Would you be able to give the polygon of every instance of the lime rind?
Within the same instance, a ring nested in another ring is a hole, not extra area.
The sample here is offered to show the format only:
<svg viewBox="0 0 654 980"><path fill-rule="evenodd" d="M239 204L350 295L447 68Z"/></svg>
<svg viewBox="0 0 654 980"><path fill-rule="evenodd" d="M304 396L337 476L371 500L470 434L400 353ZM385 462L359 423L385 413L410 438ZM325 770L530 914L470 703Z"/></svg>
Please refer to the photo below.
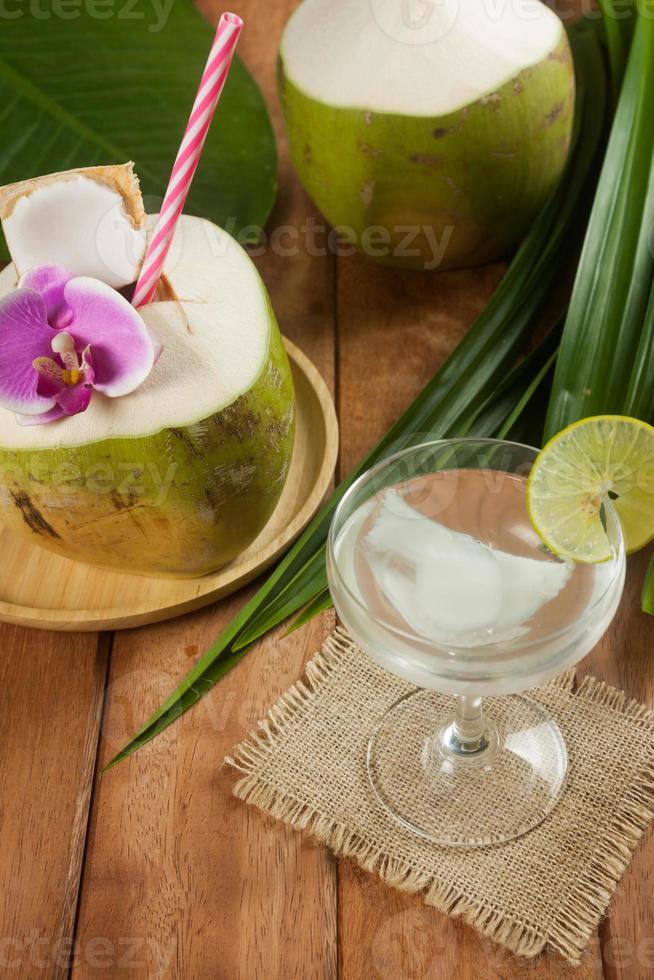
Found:
<svg viewBox="0 0 654 980"><path fill-rule="evenodd" d="M619 416L600 416L576 422L555 436L539 454L529 478L527 490L527 507L532 523L549 550L560 557L588 563L598 563L611 559L613 551L602 521L602 507L610 499L622 525L627 551L636 551L654 539L654 428L643 421Z"/></svg>

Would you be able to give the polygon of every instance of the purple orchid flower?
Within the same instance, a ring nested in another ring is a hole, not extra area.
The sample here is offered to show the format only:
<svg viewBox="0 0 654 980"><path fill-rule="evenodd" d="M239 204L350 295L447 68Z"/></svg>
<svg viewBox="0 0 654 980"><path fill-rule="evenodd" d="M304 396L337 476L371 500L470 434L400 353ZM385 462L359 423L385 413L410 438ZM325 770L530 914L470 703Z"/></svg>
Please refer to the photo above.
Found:
<svg viewBox="0 0 654 980"><path fill-rule="evenodd" d="M110 397L119 397L132 391L146 379L161 349L156 348L141 317L123 296L99 280L73 276L59 266L40 266L28 271L18 283L18 288L0 301L0 406L15 412L20 424L37 424L86 411L94 390Z"/></svg>

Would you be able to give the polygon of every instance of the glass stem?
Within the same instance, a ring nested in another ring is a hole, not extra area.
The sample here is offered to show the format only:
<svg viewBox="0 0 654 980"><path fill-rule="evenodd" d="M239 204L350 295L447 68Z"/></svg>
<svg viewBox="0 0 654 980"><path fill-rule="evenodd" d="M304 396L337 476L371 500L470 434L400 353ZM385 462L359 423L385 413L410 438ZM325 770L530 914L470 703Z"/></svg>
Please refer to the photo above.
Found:
<svg viewBox="0 0 654 980"><path fill-rule="evenodd" d="M443 740L445 748L450 752L460 755L473 755L484 751L489 745L485 732L485 722L482 707L482 698L464 695L458 697L454 719L443 733Z"/></svg>

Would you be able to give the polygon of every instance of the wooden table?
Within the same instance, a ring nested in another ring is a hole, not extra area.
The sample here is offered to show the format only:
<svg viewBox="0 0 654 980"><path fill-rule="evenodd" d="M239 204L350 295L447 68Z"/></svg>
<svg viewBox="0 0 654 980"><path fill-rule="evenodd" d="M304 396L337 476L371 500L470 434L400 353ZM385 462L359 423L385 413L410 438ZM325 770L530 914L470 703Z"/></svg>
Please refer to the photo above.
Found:
<svg viewBox="0 0 654 980"><path fill-rule="evenodd" d="M101 778L98 771L161 701L245 599L242 593L207 610L167 623L111 635L55 634L3 626L0 631L0 977L147 978L214 980L502 980L555 978L644 980L654 976L654 847L650 836L640 849L583 964L576 973L552 954L535 962L519 961L473 932L397 892L232 799L230 772L218 769L223 755L295 678L334 625L329 613L287 639L280 632L258 645L198 706L132 759ZM487 301L502 272L500 266L458 274L410 274L381 269L360 259L310 254L302 234L296 255L279 256L269 249L258 260L284 332L312 358L334 391L341 427L340 474L345 474L418 392ZM275 53L280 32L295 0L241 0L235 7L248 20L240 51L264 90L279 133L282 159L279 201L270 226L301 228L307 218L320 222L287 163L275 90ZM627 593L611 633L581 666L654 706L654 622L639 612L638 590L648 556L633 560ZM222 4L205 0L202 10L215 22Z"/></svg>

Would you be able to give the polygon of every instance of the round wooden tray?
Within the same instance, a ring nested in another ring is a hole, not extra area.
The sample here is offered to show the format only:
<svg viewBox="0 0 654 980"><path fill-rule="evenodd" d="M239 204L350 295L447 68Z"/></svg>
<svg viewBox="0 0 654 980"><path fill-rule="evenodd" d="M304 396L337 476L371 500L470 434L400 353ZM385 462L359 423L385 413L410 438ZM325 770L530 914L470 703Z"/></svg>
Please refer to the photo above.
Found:
<svg viewBox="0 0 654 980"><path fill-rule="evenodd" d="M269 522L256 540L234 561L216 573L192 579L175 579L138 576L72 561L48 551L0 526L0 551L3 557L0 579L0 621L44 629L82 631L126 628L162 620L204 606L246 584L273 563L306 526L324 499L335 467L338 448L338 428L332 399L323 379L308 358L289 341L285 341L291 364L296 394L296 438L290 472L280 500Z"/></svg>

